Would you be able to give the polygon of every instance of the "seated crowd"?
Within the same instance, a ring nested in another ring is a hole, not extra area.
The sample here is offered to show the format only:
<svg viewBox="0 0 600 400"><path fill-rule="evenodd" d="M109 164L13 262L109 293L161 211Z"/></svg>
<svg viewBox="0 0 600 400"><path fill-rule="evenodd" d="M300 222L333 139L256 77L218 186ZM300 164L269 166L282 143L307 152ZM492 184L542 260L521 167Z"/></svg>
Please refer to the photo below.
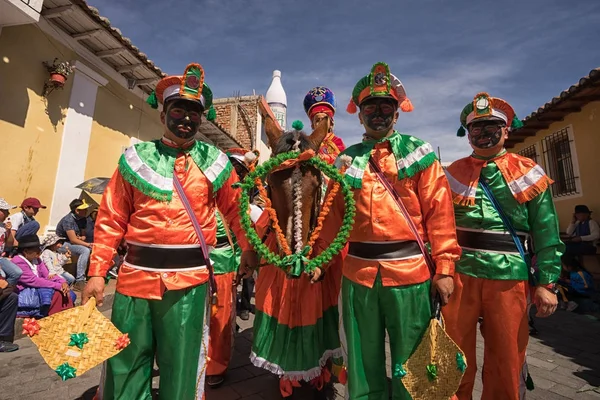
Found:
<svg viewBox="0 0 600 400"><path fill-rule="evenodd" d="M74 199L69 206L71 211L60 220L56 228L56 233L48 233L40 240L38 233L40 225L35 218L39 210L46 208L37 198L27 198L21 203L20 212L9 215L16 206L10 204L0 197L0 352L16 351L18 347L14 342L14 325L17 317L42 318L72 307L76 299L76 295L73 290L80 291L85 287L87 270L93 242L93 235L96 212L84 200ZM115 256L115 265L109 273L116 278L118 268L122 261L122 252ZM65 266L70 265L76 256L76 271L74 276L66 270Z"/></svg>

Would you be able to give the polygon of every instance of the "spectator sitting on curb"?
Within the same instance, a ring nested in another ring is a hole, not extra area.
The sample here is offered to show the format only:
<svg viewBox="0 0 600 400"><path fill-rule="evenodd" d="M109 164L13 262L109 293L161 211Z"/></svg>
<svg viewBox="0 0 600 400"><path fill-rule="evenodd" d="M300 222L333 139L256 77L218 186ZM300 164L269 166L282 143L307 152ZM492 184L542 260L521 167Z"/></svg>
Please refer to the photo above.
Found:
<svg viewBox="0 0 600 400"><path fill-rule="evenodd" d="M50 234L45 236L42 242L42 250L41 259L48 268L51 278L56 275L58 275L65 279L70 286L75 282L75 277L69 273L65 271L63 266L71 262L71 254L69 250L64 253L59 253L59 250L62 246L65 239L55 234Z"/></svg>
<svg viewBox="0 0 600 400"><path fill-rule="evenodd" d="M75 290L82 291L85 286L86 280L86 273L91 252L92 244L85 241L85 236L78 223L81 219L85 220L89 206L85 201L78 199L74 199L69 205L71 212L62 218L57 225L56 232L58 236L67 238L67 242L63 246L68 250L79 257L77 261L77 269L74 287Z"/></svg>
<svg viewBox="0 0 600 400"><path fill-rule="evenodd" d="M600 226L595 220L591 219L591 213L592 213L586 205L577 205L575 208L572 221L565 232L570 236L570 240L566 242L566 254L577 257L584 255L591 255L596 254L596 246L600 237Z"/></svg>
<svg viewBox="0 0 600 400"><path fill-rule="evenodd" d="M28 236L24 236L19 244L18 249L19 254L13 258L13 262L22 269L23 274L19 279L17 286L17 293L21 294L26 288L31 288L39 290L44 289L54 289L49 304L41 304L44 306L49 306L40 311L41 316L51 315L69 308L73 308L73 298L68 285L64 279L59 276L49 277L48 269L44 263L40 258L41 252L41 247L39 239L35 234ZM40 295L40 300L44 297Z"/></svg>
<svg viewBox="0 0 600 400"><path fill-rule="evenodd" d="M5 257L5 250L13 249L14 241L14 236L11 222L6 220L9 214L9 210L16 208L16 206L8 204L3 198L0 198L0 277L5 278L8 284L14 286L17 282L22 273L21 269L12 263L9 258Z"/></svg>
<svg viewBox="0 0 600 400"><path fill-rule="evenodd" d="M571 256L564 256L561 258L563 273L557 285L560 293L560 297L562 301L560 307L569 311L573 311L579 307L580 303L586 300L591 300L595 292L593 278L591 274L585 270L575 257Z"/></svg>
<svg viewBox="0 0 600 400"><path fill-rule="evenodd" d="M40 209L46 209L47 207L41 204L40 200L36 198L30 197L22 201L21 208L21 212L10 216L9 220L13 226L11 228L14 235L14 247L18 246L19 237L24 235L24 233L18 231L27 224L35 222L35 225L30 226L27 234L36 234L40 227L38 222L34 219ZM37 230L33 228L37 226Z"/></svg>
<svg viewBox="0 0 600 400"><path fill-rule="evenodd" d="M14 286L9 284L6 280L0 278L0 353L5 352L12 352L18 350L19 346L13 343L14 339L14 328L18 304L18 296L14 291Z"/></svg>

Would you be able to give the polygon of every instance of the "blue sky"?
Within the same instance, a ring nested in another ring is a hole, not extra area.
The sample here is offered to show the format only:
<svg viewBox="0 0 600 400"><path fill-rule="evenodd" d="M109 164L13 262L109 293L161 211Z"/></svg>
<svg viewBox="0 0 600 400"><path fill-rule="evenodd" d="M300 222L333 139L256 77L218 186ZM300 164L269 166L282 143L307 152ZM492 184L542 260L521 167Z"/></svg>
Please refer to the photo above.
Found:
<svg viewBox="0 0 600 400"><path fill-rule="evenodd" d="M238 91L242 94L264 94L269 86L273 70L280 69L288 101L288 124L297 119L309 124L302 107L303 97L310 88L319 85L331 87L337 97L336 132L348 145L359 141L363 131L356 115L347 114L345 110L354 84L369 72L373 63L383 61L389 64L392 72L402 81L415 107L413 113L401 113L397 126L401 132L412 134L440 147L443 161L451 161L471 153L466 138L456 138L460 111L481 90L511 102L519 116L523 118L600 65L600 0L505 0L501 1L473 0L383 0L376 2L349 0L312 1L308 0L146 0L142 6L140 0L87 0L94 6L168 74L181 74L188 62L199 62L205 67L207 81L217 97L228 97Z"/></svg>

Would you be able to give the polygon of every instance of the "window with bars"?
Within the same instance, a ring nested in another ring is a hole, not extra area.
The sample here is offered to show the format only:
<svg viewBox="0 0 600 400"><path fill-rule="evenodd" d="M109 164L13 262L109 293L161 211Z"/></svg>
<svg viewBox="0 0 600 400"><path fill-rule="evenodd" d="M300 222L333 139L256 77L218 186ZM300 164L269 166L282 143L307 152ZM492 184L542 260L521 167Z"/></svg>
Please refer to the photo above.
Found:
<svg viewBox="0 0 600 400"><path fill-rule="evenodd" d="M518 154L531 159L537 163L539 163L539 156L537 151L537 147L534 143L533 145L527 147L518 152Z"/></svg>
<svg viewBox="0 0 600 400"><path fill-rule="evenodd" d="M568 126L544 138L542 141L544 157L546 162L546 170L548 174L554 181L551 187L553 197L560 197L572 195L578 193L577 182L578 178L575 169L571 146L572 140Z"/></svg>

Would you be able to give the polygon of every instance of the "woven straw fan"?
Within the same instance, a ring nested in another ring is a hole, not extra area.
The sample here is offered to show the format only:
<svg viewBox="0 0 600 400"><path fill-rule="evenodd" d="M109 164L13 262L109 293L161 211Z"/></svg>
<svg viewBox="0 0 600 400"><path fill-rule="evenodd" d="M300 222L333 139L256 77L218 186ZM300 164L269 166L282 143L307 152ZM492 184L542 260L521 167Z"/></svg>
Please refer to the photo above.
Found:
<svg viewBox="0 0 600 400"><path fill-rule="evenodd" d="M442 325L442 321L433 318L430 323L420 343L412 355L403 366L397 365L394 371L394 378L400 378L413 399L442 400L449 400L456 392L467 366L465 357L463 352L447 334Z"/></svg>
<svg viewBox="0 0 600 400"><path fill-rule="evenodd" d="M26 319L23 325L23 333L29 335L47 364L64 380L79 376L118 353L130 343L128 337L118 330L96 307L96 300L92 297L85 305L69 309L40 320Z"/></svg>

